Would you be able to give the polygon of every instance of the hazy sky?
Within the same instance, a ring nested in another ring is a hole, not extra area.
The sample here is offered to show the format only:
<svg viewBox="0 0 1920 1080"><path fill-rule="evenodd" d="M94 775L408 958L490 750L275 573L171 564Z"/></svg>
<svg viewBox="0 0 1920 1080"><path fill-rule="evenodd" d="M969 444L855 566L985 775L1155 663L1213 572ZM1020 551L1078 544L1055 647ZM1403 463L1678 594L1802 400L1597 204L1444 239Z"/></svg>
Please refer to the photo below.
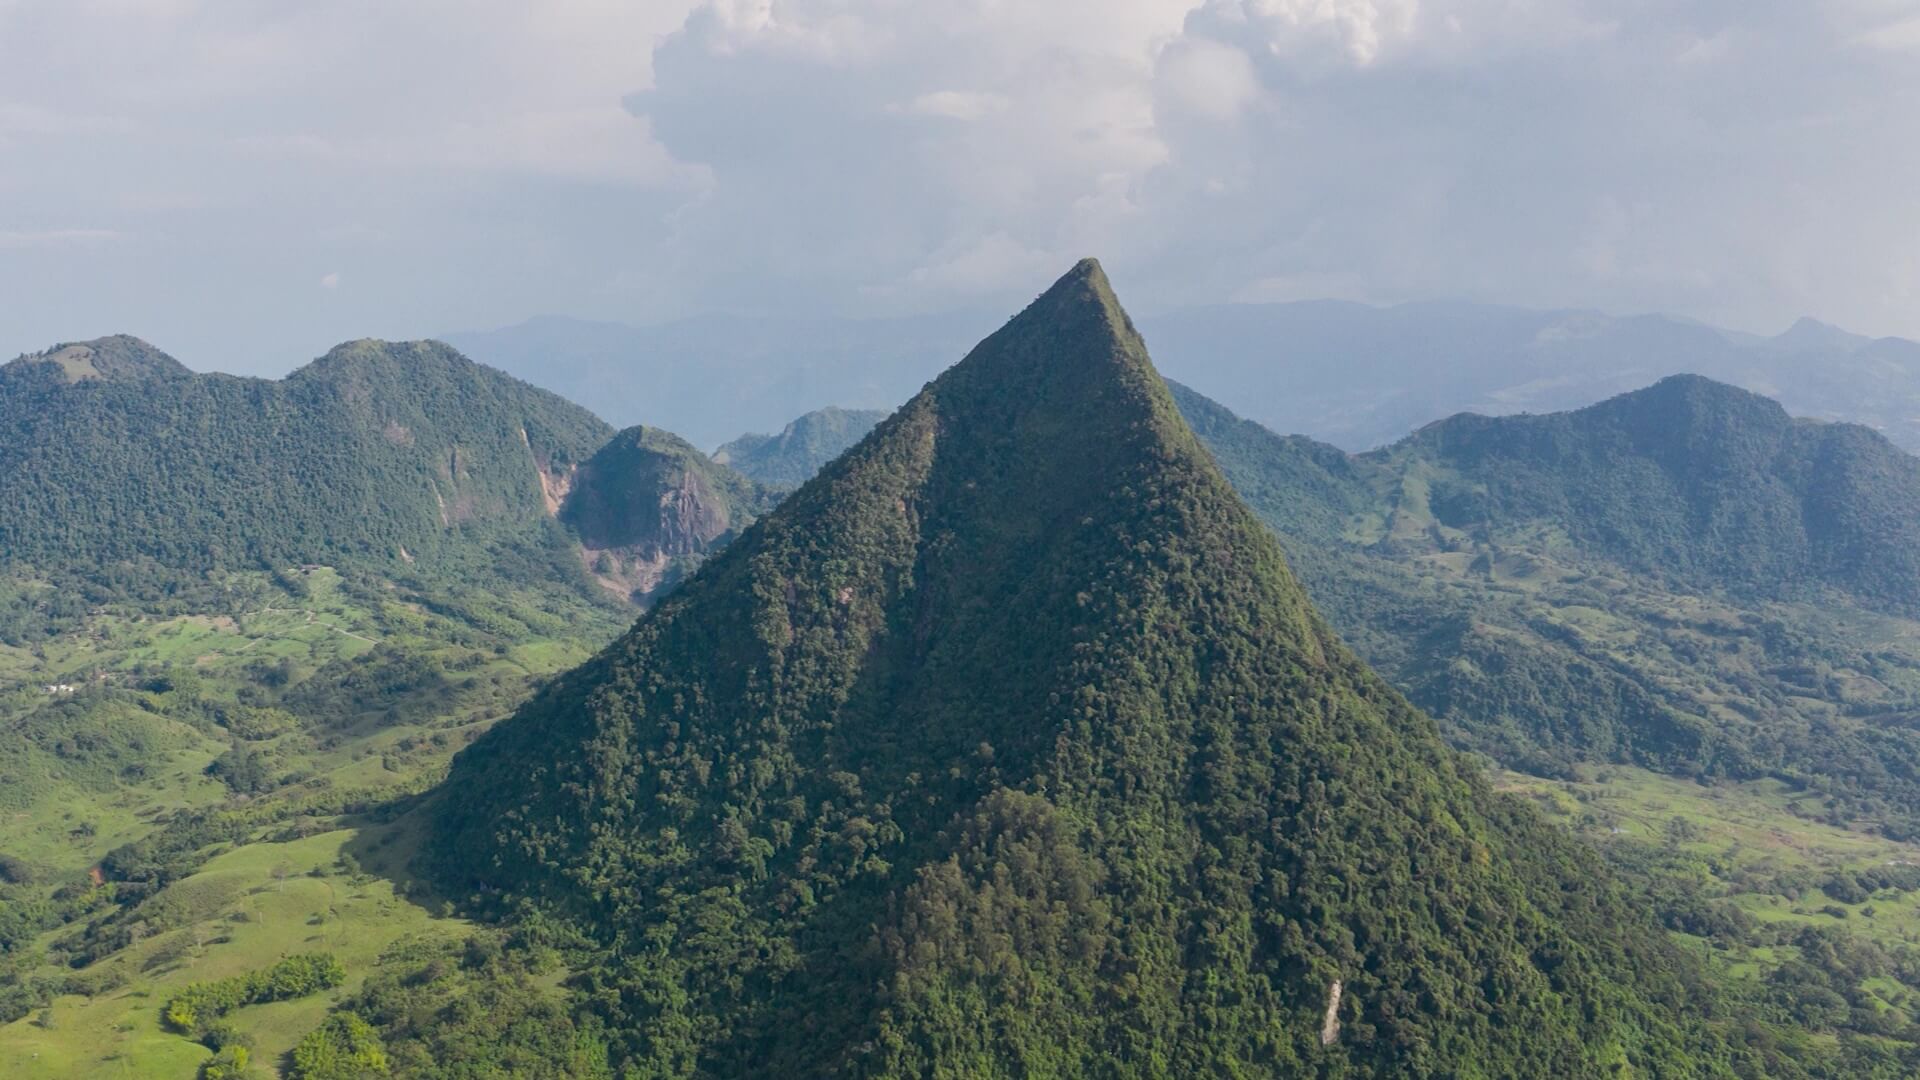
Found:
<svg viewBox="0 0 1920 1080"><path fill-rule="evenodd" d="M196 367L281 372L341 339L496 326L546 311L639 322L715 310L881 314L1020 303L1081 254L1100 254L1130 303L1148 309L1198 301L1336 296L1376 301L1440 297L1674 312L1770 332L1806 312L1867 333L1920 336L1920 1L1870 0L637 0L0 0L0 354L120 330L144 335Z"/></svg>

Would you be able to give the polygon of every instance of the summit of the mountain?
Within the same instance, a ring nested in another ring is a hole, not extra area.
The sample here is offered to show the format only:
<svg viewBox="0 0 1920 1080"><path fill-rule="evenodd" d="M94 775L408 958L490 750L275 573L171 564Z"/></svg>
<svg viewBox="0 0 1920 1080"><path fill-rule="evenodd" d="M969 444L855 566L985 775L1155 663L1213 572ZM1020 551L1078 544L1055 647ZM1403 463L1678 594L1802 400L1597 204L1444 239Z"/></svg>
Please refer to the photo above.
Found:
<svg viewBox="0 0 1920 1080"><path fill-rule="evenodd" d="M69 383L92 381L137 381L150 378L187 376L192 373L175 359L143 340L129 335L114 335L89 341L60 344L42 352L23 355L0 368L0 372L23 373L34 369L56 373L58 378Z"/></svg>

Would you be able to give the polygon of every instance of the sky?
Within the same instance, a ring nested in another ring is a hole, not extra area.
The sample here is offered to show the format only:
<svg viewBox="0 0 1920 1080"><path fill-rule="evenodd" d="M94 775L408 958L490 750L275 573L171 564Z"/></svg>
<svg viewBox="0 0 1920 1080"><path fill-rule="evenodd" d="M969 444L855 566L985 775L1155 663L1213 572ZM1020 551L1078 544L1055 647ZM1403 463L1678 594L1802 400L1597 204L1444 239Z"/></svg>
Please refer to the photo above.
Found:
<svg viewBox="0 0 1920 1080"><path fill-rule="evenodd" d="M580 0L0 0L0 355L118 331L140 334L197 368L279 374L342 340L498 327L544 312L645 324L705 313L888 315L1018 306L1083 254L1100 256L1128 304L1147 311L1197 303L1336 297L1377 303L1437 299L1677 313L1740 329L1775 333L1805 313L1869 334L1920 337L1920 0Z"/></svg>

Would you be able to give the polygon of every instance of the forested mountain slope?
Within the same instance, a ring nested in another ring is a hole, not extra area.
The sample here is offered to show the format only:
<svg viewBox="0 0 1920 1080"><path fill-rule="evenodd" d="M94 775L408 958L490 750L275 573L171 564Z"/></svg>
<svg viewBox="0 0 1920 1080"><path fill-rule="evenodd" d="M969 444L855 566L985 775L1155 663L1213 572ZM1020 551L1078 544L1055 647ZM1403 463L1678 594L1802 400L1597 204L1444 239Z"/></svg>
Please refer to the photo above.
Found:
<svg viewBox="0 0 1920 1080"><path fill-rule="evenodd" d="M471 927L432 915L426 895L368 875L387 858L369 845L411 842L380 826L380 807L437 781L451 755L558 669L576 664L616 636L657 581L595 581L586 541L689 566L760 509L755 487L662 431L619 436L584 410L429 344L350 343L280 382L196 374L133 338L111 338L23 357L0 371L0 814L0 1075L329 1075L288 1066L287 1053L378 965L465 939ZM331 975L284 1001L277 964L297 953ZM202 1002L199 1018L170 1008L176 997ZM720 533L700 526L716 512L729 522ZM542 1008L538 992L514 1002Z"/></svg>
<svg viewBox="0 0 1920 1080"><path fill-rule="evenodd" d="M786 487L796 487L861 439L888 414L884 411L829 407L810 412L791 422L776 435L745 434L718 448L715 459L764 484Z"/></svg>
<svg viewBox="0 0 1920 1080"><path fill-rule="evenodd" d="M535 535L548 516L540 479L589 457L613 432L584 409L472 363L443 345L360 342L343 345L280 382L190 373L171 362L143 377L72 377L58 359L88 345L17 360L0 370L0 547L13 562L94 565L141 558L174 569L234 568L345 557L398 561L435 558L463 542Z"/></svg>
<svg viewBox="0 0 1920 1080"><path fill-rule="evenodd" d="M591 588L589 573L619 599L643 599L676 576L669 562L690 563L731 536L768 502L756 486L657 428L620 436L586 410L471 361L439 343L349 342L280 381L196 374L138 340L124 337L60 347L0 367L0 564L98 583L109 578L177 582L210 572L309 563L352 564L409 576L499 579ZM595 572L604 556L623 566Z"/></svg>
<svg viewBox="0 0 1920 1080"><path fill-rule="evenodd" d="M1920 715L1920 579L1913 573L1920 463L1864 428L1789 419L1772 401L1702 379L1681 376L1578 412L1532 417L1453 417L1376 453L1353 456L1303 438L1278 436L1179 386L1175 397L1234 485L1281 536L1297 573L1342 635L1419 705L1436 715L1455 742L1487 751L1511 767L1557 776L1579 761L1626 761L1681 775L1784 779L1828 796L1834 820L1863 821L1903 837L1920 831L1920 738L1913 718Z"/></svg>
<svg viewBox="0 0 1920 1080"><path fill-rule="evenodd" d="M1278 546L1230 489L1180 417L1096 264L1081 265L695 575L602 655L556 682L461 755L431 808L437 833L425 851L439 879L507 911L528 900L587 934L607 951L581 981L625 1065L642 1075L1571 1075L1713 1075L1726 1067L1686 982L1689 968L1579 849L1442 747L1432 725L1333 639L1288 571Z"/></svg>
<svg viewBox="0 0 1920 1080"><path fill-rule="evenodd" d="M1837 589L1866 604L1911 616L1920 609L1920 460L1858 425L1792 419L1772 400L1696 376L1673 376L1647 388L1572 413L1496 418L1462 415L1430 425L1375 459L1402 479L1394 513L1428 518L1441 529L1481 534L1490 543L1541 536L1550 551L1561 549L1604 558L1637 572L1695 586L1779 601ZM1415 485L1424 484L1424 507Z"/></svg>

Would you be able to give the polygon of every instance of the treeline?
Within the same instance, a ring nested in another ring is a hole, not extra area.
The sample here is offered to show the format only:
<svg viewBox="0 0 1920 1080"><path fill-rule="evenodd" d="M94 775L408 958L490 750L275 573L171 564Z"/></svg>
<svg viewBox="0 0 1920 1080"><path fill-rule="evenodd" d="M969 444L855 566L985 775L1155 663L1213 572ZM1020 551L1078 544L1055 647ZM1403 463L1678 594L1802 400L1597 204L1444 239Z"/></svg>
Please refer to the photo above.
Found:
<svg viewBox="0 0 1920 1080"><path fill-rule="evenodd" d="M295 1047L291 1060L294 1080L357 1080L361 1077L393 1075L426 1080L456 1080L485 1076L510 1076L532 1080L611 1080L606 1034L598 1021L550 986L554 969L564 962L548 925L536 918L508 933L483 929L463 941L410 937L387 950L359 990Z"/></svg>
<svg viewBox="0 0 1920 1080"><path fill-rule="evenodd" d="M167 1001L161 1010L162 1022L168 1029L190 1037L214 1051L214 1056L201 1066L201 1080L237 1080L246 1075L252 1048L251 1038L222 1019L227 1013L244 1006L296 999L336 987L345 980L345 967L330 953L307 953L288 956L267 968L220 980L190 984Z"/></svg>
<svg viewBox="0 0 1920 1080"><path fill-rule="evenodd" d="M391 1075L389 1059L378 1032L360 1016L350 1012L332 1014L317 1028L302 1038L290 1054L292 1080L364 1080Z"/></svg>
<svg viewBox="0 0 1920 1080"><path fill-rule="evenodd" d="M345 968L333 954L317 952L291 955L267 968L221 980L191 984L168 1000L162 1010L164 1021L171 1030L199 1038L216 1021L232 1010L244 1006L292 999L337 986L345 979Z"/></svg>

